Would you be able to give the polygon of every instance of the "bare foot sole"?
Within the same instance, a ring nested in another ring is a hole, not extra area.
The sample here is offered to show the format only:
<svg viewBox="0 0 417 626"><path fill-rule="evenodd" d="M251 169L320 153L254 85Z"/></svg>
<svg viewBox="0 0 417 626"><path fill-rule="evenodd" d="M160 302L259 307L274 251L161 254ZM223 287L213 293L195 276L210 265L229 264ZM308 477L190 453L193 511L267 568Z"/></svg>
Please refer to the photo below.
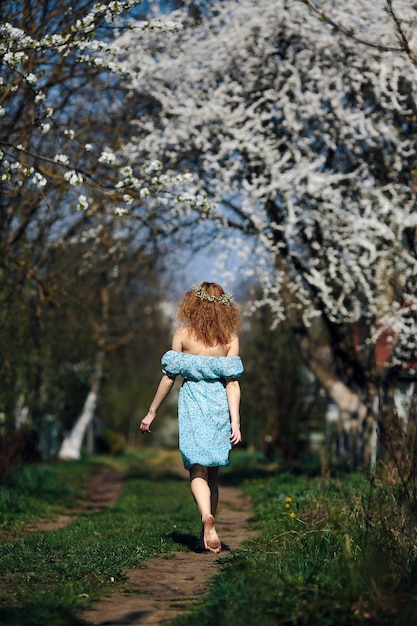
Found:
<svg viewBox="0 0 417 626"><path fill-rule="evenodd" d="M221 553L221 543L216 531L214 523L214 519L213 515L208 515L204 523L204 546L206 550L215 553Z"/></svg>

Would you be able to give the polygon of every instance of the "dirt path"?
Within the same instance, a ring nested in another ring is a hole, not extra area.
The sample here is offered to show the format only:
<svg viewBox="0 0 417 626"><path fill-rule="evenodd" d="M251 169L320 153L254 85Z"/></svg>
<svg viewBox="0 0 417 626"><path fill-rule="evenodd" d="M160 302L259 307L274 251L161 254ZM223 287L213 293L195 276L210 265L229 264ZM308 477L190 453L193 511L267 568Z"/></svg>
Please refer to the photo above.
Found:
<svg viewBox="0 0 417 626"><path fill-rule="evenodd" d="M31 524L27 524L23 530L23 533L32 532L57 530L66 526L82 515L98 512L114 504L117 500L123 487L122 474L118 469L108 466L102 466L95 468L92 474L87 480L83 497L76 507L51 519L44 520Z"/></svg>
<svg viewBox="0 0 417 626"><path fill-rule="evenodd" d="M110 626L163 625L180 613L186 611L188 606L208 590L209 579L216 573L219 557L238 547L247 539L254 536L255 532L250 530L248 521L251 515L249 500L235 487L220 485L220 503L216 521L216 528L222 542L222 554L201 553L190 550L186 552L175 552L170 559L156 558L146 561L143 568L126 570L127 580L118 590L109 597L103 599L79 616L93 626ZM21 536L27 533L55 530L66 526L81 516L100 511L116 502L123 487L122 471L110 466L100 466L95 469L87 481L83 497L76 507L53 518L26 525L24 529L19 531ZM169 467L178 473L188 483L188 473L183 468L178 453L161 452L151 464L160 468Z"/></svg>
<svg viewBox="0 0 417 626"><path fill-rule="evenodd" d="M219 555L189 551L188 552L175 552L172 559L155 558L145 561L145 569L131 569L126 571L128 579L123 588L84 612L79 616L94 626L111 626L162 625L180 613L186 611L189 604L207 591L209 579L216 573ZM248 528L248 521L251 515L250 503L239 489L228 486L220 486L220 504L216 521L216 527L222 542L223 551L220 556L240 546L243 541L256 534ZM187 480L188 476L183 470L177 469Z"/></svg>

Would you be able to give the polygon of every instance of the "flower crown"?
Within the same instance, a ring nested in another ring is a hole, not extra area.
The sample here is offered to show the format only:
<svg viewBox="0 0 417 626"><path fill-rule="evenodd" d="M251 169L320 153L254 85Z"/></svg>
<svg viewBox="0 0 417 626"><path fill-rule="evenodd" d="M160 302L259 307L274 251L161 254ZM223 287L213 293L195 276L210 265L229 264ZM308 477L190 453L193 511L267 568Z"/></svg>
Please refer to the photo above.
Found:
<svg viewBox="0 0 417 626"><path fill-rule="evenodd" d="M203 300L206 300L210 302L217 302L224 305L228 306L234 299L233 292L229 291L225 291L221 296L216 296L209 294L202 289L202 282L197 282L192 284L192 290L195 292L196 296Z"/></svg>

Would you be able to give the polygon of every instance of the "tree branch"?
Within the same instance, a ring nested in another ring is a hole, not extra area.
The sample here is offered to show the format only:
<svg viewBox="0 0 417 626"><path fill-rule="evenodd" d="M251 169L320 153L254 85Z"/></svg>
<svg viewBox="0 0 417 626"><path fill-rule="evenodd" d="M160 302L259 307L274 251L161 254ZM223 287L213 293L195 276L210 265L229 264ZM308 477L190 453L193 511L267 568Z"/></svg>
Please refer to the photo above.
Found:
<svg viewBox="0 0 417 626"><path fill-rule="evenodd" d="M322 11L315 7L310 0L299 0L303 3L314 13L318 16L320 20L327 23L340 33L359 44L386 52L405 53L413 64L417 67L417 56L410 48L408 39L401 25L401 21L394 11L391 0L386 0L387 4L386 10L394 22L399 39L400 47L388 46L363 39L354 35L353 31L346 28L336 22L328 16L324 10Z"/></svg>

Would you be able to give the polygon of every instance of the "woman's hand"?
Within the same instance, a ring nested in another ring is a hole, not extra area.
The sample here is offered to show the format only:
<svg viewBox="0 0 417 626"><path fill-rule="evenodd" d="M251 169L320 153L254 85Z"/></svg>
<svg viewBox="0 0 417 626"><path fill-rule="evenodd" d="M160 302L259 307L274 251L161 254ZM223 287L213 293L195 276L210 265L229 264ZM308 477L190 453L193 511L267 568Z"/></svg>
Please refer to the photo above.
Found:
<svg viewBox="0 0 417 626"><path fill-rule="evenodd" d="M233 425L232 423L232 432L230 436L230 440L233 445L235 445L241 442L242 441L242 437L239 424L238 424Z"/></svg>
<svg viewBox="0 0 417 626"><path fill-rule="evenodd" d="M158 410L161 405L171 390L173 385L175 381L175 377L171 378L166 375L163 375L160 382L158 387L154 398L151 404L147 414L140 423L139 429L141 430L142 434L147 433L145 432L151 433L150 426L156 416Z"/></svg>
<svg viewBox="0 0 417 626"><path fill-rule="evenodd" d="M140 423L139 428L143 435L144 434L147 433L145 432L151 433L150 426L154 419L156 415L156 414L151 412L147 412L149 413L144 417Z"/></svg>

